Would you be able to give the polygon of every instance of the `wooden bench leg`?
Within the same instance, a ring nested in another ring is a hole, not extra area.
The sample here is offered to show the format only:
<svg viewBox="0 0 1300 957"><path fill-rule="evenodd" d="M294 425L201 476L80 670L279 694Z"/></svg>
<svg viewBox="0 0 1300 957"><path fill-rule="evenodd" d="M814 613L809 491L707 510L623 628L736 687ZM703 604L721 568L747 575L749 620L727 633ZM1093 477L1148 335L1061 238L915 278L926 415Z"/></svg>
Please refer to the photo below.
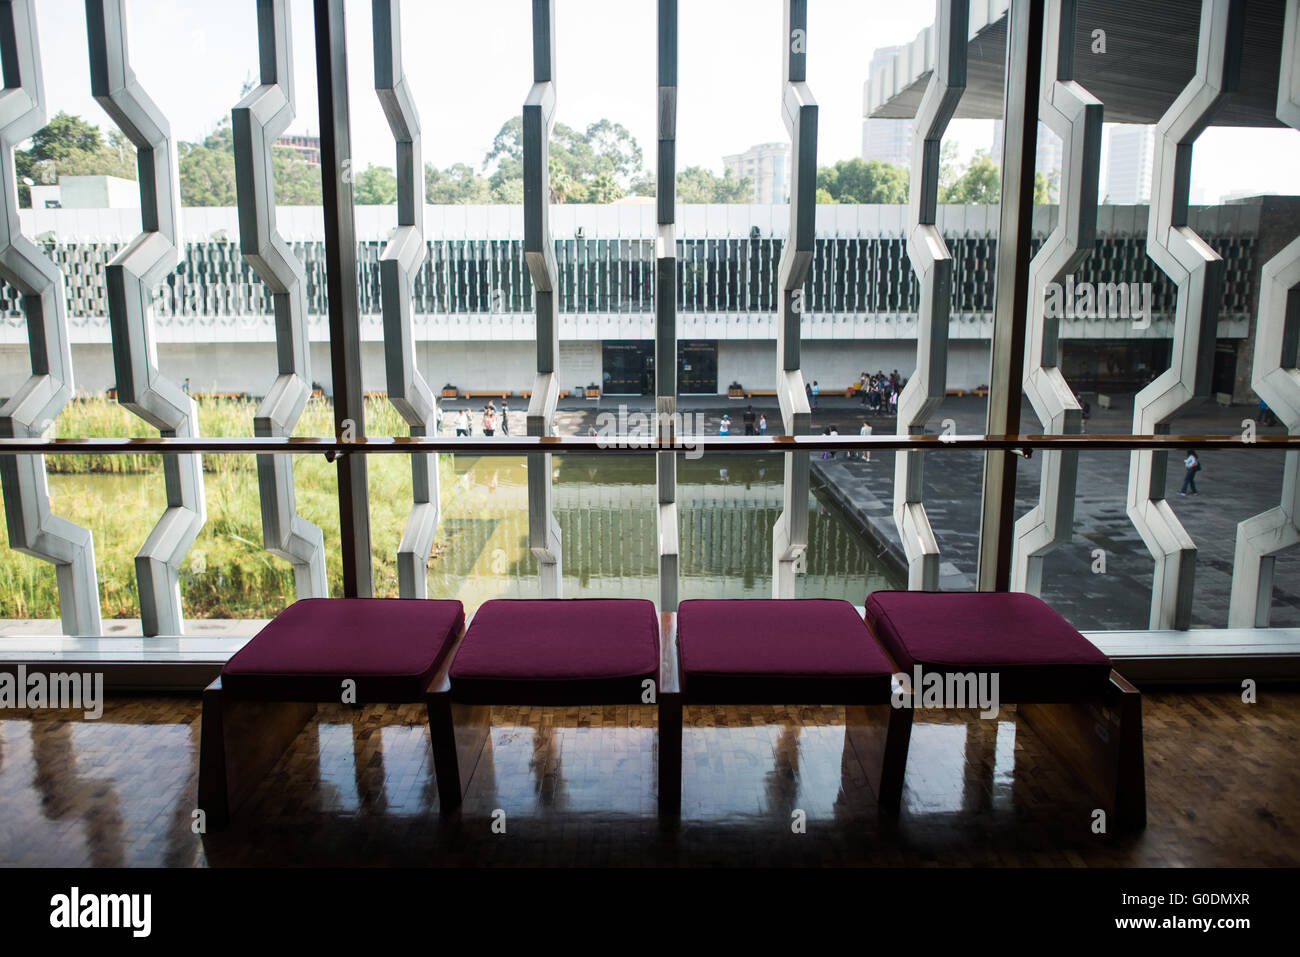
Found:
<svg viewBox="0 0 1300 957"><path fill-rule="evenodd" d="M658 702L658 805L661 818L673 819L679 816L681 808L683 723L683 708L681 694L661 693Z"/></svg>
<svg viewBox="0 0 1300 957"><path fill-rule="evenodd" d="M219 677L203 692L200 744L198 807L204 811L209 831L222 828L272 767L316 712L316 703L239 700L224 694Z"/></svg>
<svg viewBox="0 0 1300 957"><path fill-rule="evenodd" d="M879 706L851 705L846 707L846 732L862 766L871 782L881 808L896 813L900 807L913 718L913 708L888 707L888 718Z"/></svg>
<svg viewBox="0 0 1300 957"><path fill-rule="evenodd" d="M429 692L426 699L432 751L439 795L440 813L449 814L460 808L465 794L486 747L490 728L490 705L466 705L453 702L448 692Z"/></svg>
<svg viewBox="0 0 1300 957"><path fill-rule="evenodd" d="M1041 739L1089 790L1098 801L1116 830L1140 830L1146 826L1146 795L1140 692L1113 670L1107 694L1100 700L1060 704L1018 704L1017 712Z"/></svg>

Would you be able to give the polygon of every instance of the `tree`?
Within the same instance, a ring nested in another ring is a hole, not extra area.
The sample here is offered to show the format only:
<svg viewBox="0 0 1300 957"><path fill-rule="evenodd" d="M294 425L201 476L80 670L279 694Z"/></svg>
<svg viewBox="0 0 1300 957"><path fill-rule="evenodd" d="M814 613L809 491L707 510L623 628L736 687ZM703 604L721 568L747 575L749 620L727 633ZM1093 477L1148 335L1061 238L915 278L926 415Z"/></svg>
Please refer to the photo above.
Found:
<svg viewBox="0 0 1300 957"><path fill-rule="evenodd" d="M987 152L977 151L965 171L952 185L942 197L942 201L950 204L969 205L998 204L1000 193L1000 169Z"/></svg>
<svg viewBox="0 0 1300 957"><path fill-rule="evenodd" d="M611 172L606 171L598 174L591 183L586 186L585 202L597 204L607 204L623 198L626 194Z"/></svg>
<svg viewBox="0 0 1300 957"><path fill-rule="evenodd" d="M944 166L940 181L940 202L950 204L966 204L971 205L994 204L1000 202L1000 167L986 151L977 151L963 172L957 173L955 164L950 162ZM1035 172L1033 202L1037 205L1051 204L1050 192L1057 175L1054 171L1050 177L1040 172ZM947 158L951 161L954 157L950 153ZM944 183L945 173L949 183Z"/></svg>
<svg viewBox="0 0 1300 957"><path fill-rule="evenodd" d="M233 206L237 203L233 153L211 148L197 144L183 142L178 145L180 188L183 206Z"/></svg>
<svg viewBox="0 0 1300 957"><path fill-rule="evenodd" d="M456 163L444 170L438 170L431 164L426 164L425 177L425 187L426 201L431 204L448 205L486 204L492 202L489 182L477 175L472 167L464 163Z"/></svg>
<svg viewBox="0 0 1300 957"><path fill-rule="evenodd" d="M273 171L276 187L276 200L278 205L321 205L323 201L321 170L319 165L309 163L299 158L289 149L278 148L273 150Z"/></svg>
<svg viewBox="0 0 1300 957"><path fill-rule="evenodd" d="M723 176L719 177L711 171L699 166L690 166L678 173L676 186L677 202L684 204L715 203L744 203L749 201L752 190L752 181L748 178L737 181L731 171L727 170Z"/></svg>
<svg viewBox="0 0 1300 957"><path fill-rule="evenodd" d="M55 184L60 176L109 175L129 179L136 179L136 150L119 130L113 130L105 137L95 125L77 116L61 111L53 117L47 125L33 135L30 149L15 151L15 170L19 185L19 200L21 205L30 206L30 192L27 180L40 184Z"/></svg>
<svg viewBox="0 0 1300 957"><path fill-rule="evenodd" d="M182 206L236 206L236 186L233 149L233 131L230 119L227 115L221 119L211 134L201 143L179 142L178 147L178 162Z"/></svg>
<svg viewBox="0 0 1300 957"><path fill-rule="evenodd" d="M1047 177L1041 172L1035 172L1034 198L1035 205L1049 205L1053 203L1052 194L1059 186L1059 172L1054 170Z"/></svg>
<svg viewBox="0 0 1300 957"><path fill-rule="evenodd" d="M182 206L236 206L233 129L229 116L223 116L202 143L179 142L178 147L178 161ZM322 200L320 167L303 161L291 148L272 147L272 163L277 205L320 205Z"/></svg>
<svg viewBox="0 0 1300 957"><path fill-rule="evenodd" d="M386 167L378 167L371 165L354 179L354 202L358 205L391 205L397 203L398 191L397 182L392 170Z"/></svg>
<svg viewBox="0 0 1300 957"><path fill-rule="evenodd" d="M856 158L837 162L834 166L819 168L817 176L818 195L828 197L817 201L856 204L901 204L907 201L908 172L902 168L876 159L868 161Z"/></svg>
<svg viewBox="0 0 1300 957"><path fill-rule="evenodd" d="M637 195L653 195L653 180L643 172L643 154L634 137L620 124L602 118L580 131L561 123L555 124L549 145L550 202L555 203L609 203L634 190ZM483 161L488 194L493 202L522 202L523 162L522 117L515 116L502 125Z"/></svg>
<svg viewBox="0 0 1300 957"><path fill-rule="evenodd" d="M640 146L628 130L620 124L602 119L589 125L581 138L583 156L588 155L596 176L607 173L622 186L628 184L635 175L642 170L643 156Z"/></svg>

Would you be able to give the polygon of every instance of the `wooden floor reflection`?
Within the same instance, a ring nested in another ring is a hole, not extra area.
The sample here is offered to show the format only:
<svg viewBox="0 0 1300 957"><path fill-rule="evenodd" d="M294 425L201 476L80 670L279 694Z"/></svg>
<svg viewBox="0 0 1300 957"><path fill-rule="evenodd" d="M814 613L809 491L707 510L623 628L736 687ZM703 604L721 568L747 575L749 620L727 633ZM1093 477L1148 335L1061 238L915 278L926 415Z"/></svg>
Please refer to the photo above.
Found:
<svg viewBox="0 0 1300 957"><path fill-rule="evenodd" d="M323 708L226 832L201 836L193 828L200 712L197 698L111 698L99 722L62 712L0 711L0 864L37 866L418 865L1263 865L1300 865L1300 691L1263 691L1260 704L1244 705L1236 693L1155 692L1144 697L1150 826L1138 836L1096 835L1085 794L1011 711L990 722L969 712L923 713L915 727L901 815L878 815L867 775L846 738L843 708L728 708L687 709L681 825L662 826L656 816L656 732L650 708L494 709L489 757L473 776L464 809L456 818L440 819L422 707Z"/></svg>

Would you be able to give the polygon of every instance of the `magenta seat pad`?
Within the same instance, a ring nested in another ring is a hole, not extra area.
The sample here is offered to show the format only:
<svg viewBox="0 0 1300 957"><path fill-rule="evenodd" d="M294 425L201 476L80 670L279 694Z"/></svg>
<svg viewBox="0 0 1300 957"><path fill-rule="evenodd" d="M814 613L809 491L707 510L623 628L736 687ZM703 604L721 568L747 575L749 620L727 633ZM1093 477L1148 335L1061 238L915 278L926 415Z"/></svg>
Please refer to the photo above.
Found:
<svg viewBox="0 0 1300 957"><path fill-rule="evenodd" d="M822 704L873 703L888 700L892 665L871 635L857 609L848 601L816 599L687 600L679 604L677 634L683 689L687 701L723 703Z"/></svg>
<svg viewBox="0 0 1300 957"><path fill-rule="evenodd" d="M238 698L299 701L341 701L344 679L356 680L357 702L418 702L464 625L464 607L456 600L319 598L299 600L279 614L226 663L221 676L224 691Z"/></svg>
<svg viewBox="0 0 1300 957"><path fill-rule="evenodd" d="M569 704L642 703L645 679L658 683L659 621L653 601L641 599L495 599L484 603L474 616L449 672L453 699L469 703Z"/></svg>
<svg viewBox="0 0 1300 957"><path fill-rule="evenodd" d="M865 608L868 625L902 670L910 674L918 663L925 672L998 672L1000 697L1007 701L1066 701L1104 690L1111 668L1110 659L1038 597L1025 593L878 591L868 597Z"/></svg>

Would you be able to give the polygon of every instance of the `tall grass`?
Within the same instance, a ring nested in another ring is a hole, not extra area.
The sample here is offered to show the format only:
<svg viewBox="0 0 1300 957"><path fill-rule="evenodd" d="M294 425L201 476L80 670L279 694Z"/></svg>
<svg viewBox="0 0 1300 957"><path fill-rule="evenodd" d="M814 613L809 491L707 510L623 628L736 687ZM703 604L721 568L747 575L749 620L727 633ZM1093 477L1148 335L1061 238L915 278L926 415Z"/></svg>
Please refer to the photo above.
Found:
<svg viewBox="0 0 1300 957"><path fill-rule="evenodd" d="M270 618L296 598L292 565L264 550L254 455L204 456L207 521L182 565L180 583L186 618ZM92 531L99 575L101 610L106 619L140 615L133 556L163 512L165 498L160 455L118 456L47 456L52 511ZM388 598L397 595L396 552L411 501L410 465L407 456L381 455L367 458L375 595ZM0 618L58 618L58 598L53 565L9 549L7 528L0 533ZM342 593L336 467L319 455L295 456L296 509L323 530L331 594ZM55 423L56 436L115 437L147 434L154 431L118 405L102 398L72 402ZM217 436L252 436L255 402L235 399L199 399L200 433ZM367 433L374 435L406 435L405 423L385 399L366 400ZM312 399L294 435L329 435L333 433L332 408L326 400ZM439 457L446 503L456 497L449 457Z"/></svg>
<svg viewBox="0 0 1300 957"><path fill-rule="evenodd" d="M81 437L102 438L157 437L158 431L117 403L98 396L79 399L68 404L55 421L49 437ZM209 437L245 437L254 435L253 422L257 404L252 398L196 397L200 434ZM50 456L45 463L49 474L131 474L157 471L161 463L158 455L91 455ZM367 433L376 436L407 435L407 427L395 408L385 398L366 397L364 406ZM334 434L332 404L321 397L313 397L308 402L294 431L293 436L329 436ZM255 468L252 458L244 456L213 456L204 456L204 472L249 471Z"/></svg>

